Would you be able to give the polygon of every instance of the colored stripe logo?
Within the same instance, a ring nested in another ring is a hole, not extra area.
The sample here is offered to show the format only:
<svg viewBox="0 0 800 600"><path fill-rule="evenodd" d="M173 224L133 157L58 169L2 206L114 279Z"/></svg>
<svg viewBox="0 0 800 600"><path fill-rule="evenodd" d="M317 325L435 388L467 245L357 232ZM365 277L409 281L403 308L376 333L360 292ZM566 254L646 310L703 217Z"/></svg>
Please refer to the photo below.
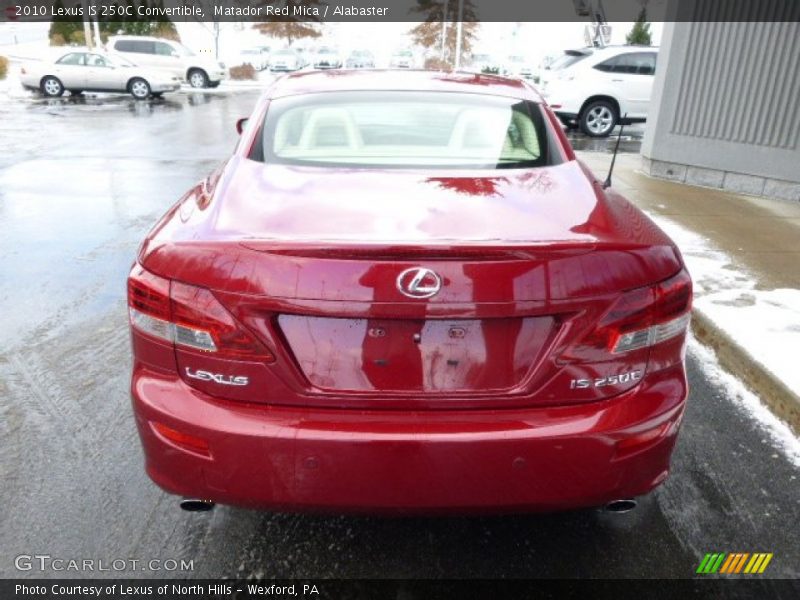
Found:
<svg viewBox="0 0 800 600"><path fill-rule="evenodd" d="M763 573L773 557L773 553L706 553L696 572L698 574L759 574Z"/></svg>

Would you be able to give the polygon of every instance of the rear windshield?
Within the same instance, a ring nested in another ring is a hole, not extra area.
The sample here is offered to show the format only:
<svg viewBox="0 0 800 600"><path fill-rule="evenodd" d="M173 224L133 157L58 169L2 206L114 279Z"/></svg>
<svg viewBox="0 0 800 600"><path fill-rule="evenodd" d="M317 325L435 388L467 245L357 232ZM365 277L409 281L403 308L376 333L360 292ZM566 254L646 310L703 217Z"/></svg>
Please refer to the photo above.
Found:
<svg viewBox="0 0 800 600"><path fill-rule="evenodd" d="M442 93L394 91L390 92L330 92L280 98L271 101L262 130L261 144L254 154L262 154L264 162L297 165L391 168L525 168L555 164L561 160L549 136L540 107L535 103L509 98L478 94Z"/></svg>

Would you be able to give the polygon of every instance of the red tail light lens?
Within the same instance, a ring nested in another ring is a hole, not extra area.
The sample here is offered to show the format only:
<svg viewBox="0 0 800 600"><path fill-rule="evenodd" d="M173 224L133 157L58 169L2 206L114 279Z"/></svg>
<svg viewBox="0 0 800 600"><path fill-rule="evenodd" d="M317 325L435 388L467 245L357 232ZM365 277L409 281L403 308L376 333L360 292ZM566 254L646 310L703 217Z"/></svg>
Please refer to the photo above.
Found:
<svg viewBox="0 0 800 600"><path fill-rule="evenodd" d="M139 266L135 265L128 279L128 300L129 306L141 312L165 321L169 321L170 313L169 288L169 281L150 273Z"/></svg>
<svg viewBox="0 0 800 600"><path fill-rule="evenodd" d="M568 352L564 358L582 360L595 360L608 358L608 354L618 354L652 346L677 336L685 332L690 320L692 289L691 280L687 272L682 270L679 274L655 286L631 290L618 299L602 318L595 329L587 335L572 349Z"/></svg>
<svg viewBox="0 0 800 600"><path fill-rule="evenodd" d="M168 342L173 342L173 328L170 319L169 281L145 271L137 263L132 270L128 279L128 301L130 317L132 326L145 333Z"/></svg>
<svg viewBox="0 0 800 600"><path fill-rule="evenodd" d="M274 355L248 331L244 329L220 303L209 290L161 278L136 265L128 278L128 300L131 325L141 332L177 345L213 353L220 358L259 360L269 362L274 361Z"/></svg>
<svg viewBox="0 0 800 600"><path fill-rule="evenodd" d="M598 350L605 353L614 351L622 336L634 334L645 324L650 325L655 296L653 288L642 288L625 293L604 316L598 324L597 328L585 338L581 345L587 349Z"/></svg>
<svg viewBox="0 0 800 600"><path fill-rule="evenodd" d="M173 281L171 289L172 319L176 328L175 343L207 351L215 352L224 357L273 361L274 357L254 336L242 328L231 315L208 290Z"/></svg>
<svg viewBox="0 0 800 600"><path fill-rule="evenodd" d="M691 279L686 271L681 271L679 274L659 284L656 288L656 301L655 322L659 323L687 313L691 309L692 291L692 284Z"/></svg>

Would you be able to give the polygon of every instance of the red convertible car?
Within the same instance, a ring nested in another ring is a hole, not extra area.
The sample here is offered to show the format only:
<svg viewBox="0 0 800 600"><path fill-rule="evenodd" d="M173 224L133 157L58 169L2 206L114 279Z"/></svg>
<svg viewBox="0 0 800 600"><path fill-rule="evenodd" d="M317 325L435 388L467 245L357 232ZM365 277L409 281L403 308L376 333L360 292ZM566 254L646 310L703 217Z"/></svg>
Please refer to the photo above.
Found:
<svg viewBox="0 0 800 600"><path fill-rule="evenodd" d="M430 72L339 71L295 74L275 81L240 128L241 137L233 156L174 205L146 237L128 279L128 298L133 349L132 400L149 476L165 490L184 497L183 508L199 510L221 503L274 510L344 512L523 512L601 506L625 510L666 479L687 396L684 353L691 301L691 281L676 245L638 209L599 181L576 157L550 109L527 83L488 75Z"/></svg>

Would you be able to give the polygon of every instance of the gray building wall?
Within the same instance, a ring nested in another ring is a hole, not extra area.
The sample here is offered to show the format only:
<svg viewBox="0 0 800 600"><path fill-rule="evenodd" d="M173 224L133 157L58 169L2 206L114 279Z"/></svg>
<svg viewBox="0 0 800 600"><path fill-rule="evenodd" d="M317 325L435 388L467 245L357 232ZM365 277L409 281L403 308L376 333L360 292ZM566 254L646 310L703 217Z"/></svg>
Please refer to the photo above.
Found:
<svg viewBox="0 0 800 600"><path fill-rule="evenodd" d="M800 200L800 22L672 22L665 24L653 94L653 99L641 151L645 170L653 175L694 184L723 188L744 193ZM699 0L697 10L708 9L708 0Z"/></svg>

